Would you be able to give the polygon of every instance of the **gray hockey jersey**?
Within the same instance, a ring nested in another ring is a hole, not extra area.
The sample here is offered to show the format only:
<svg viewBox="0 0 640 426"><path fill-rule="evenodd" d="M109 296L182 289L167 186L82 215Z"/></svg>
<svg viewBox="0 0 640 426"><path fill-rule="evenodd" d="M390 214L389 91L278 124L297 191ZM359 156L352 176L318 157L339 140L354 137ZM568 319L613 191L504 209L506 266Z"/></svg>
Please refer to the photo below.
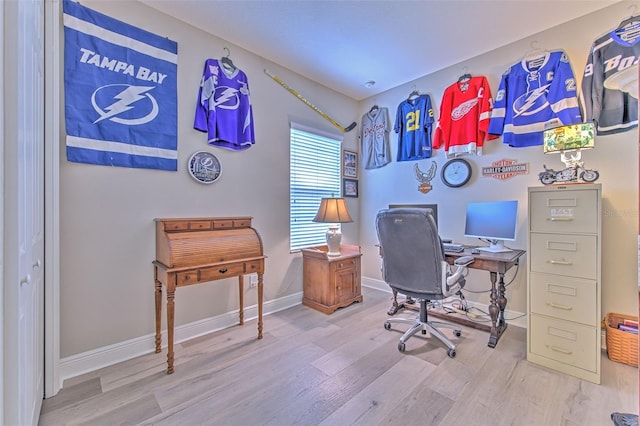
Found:
<svg viewBox="0 0 640 426"><path fill-rule="evenodd" d="M610 32L597 39L592 45L582 81L581 104L584 121L595 121L597 135L604 135L618 133L637 127L638 123L638 57L640 53L640 22L636 22L629 25Z"/></svg>

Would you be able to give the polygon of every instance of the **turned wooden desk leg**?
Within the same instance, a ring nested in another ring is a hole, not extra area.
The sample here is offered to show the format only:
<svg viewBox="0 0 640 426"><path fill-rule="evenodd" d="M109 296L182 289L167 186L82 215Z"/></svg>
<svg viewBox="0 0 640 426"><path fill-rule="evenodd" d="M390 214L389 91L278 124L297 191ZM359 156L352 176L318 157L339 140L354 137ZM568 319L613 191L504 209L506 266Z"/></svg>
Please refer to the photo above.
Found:
<svg viewBox="0 0 640 426"><path fill-rule="evenodd" d="M499 277L498 294L498 298L497 303L499 307L498 327L501 333L507 325L505 318L505 311L507 303L506 292L506 287L504 281L504 274L500 272Z"/></svg>
<svg viewBox="0 0 640 426"><path fill-rule="evenodd" d="M174 314L175 306L174 302L175 294L175 288L171 289L167 288L167 331L168 337L167 360L168 367L167 370L167 374L172 374L174 371Z"/></svg>
<svg viewBox="0 0 640 426"><path fill-rule="evenodd" d="M244 317L243 308L244 302L243 304L244 298L244 276L239 274L239 324L242 325L244 324Z"/></svg>
<svg viewBox="0 0 640 426"><path fill-rule="evenodd" d="M498 318L499 308L497 304L497 288L496 290L497 272L490 272L491 287L490 296L490 304L488 309L491 319L492 324L490 332L490 336L488 346L492 348L496 346L498 338L498 333L497 322Z"/></svg>
<svg viewBox="0 0 640 426"><path fill-rule="evenodd" d="M263 337L263 279L263 274L259 273L258 276L258 322L257 320L258 326L258 339L262 339Z"/></svg>
<svg viewBox="0 0 640 426"><path fill-rule="evenodd" d="M392 290L393 298L392 305L389 309L387 313L389 315L393 315L398 312L398 310L402 307L398 304L397 297L398 293L396 290Z"/></svg>
<svg viewBox="0 0 640 426"><path fill-rule="evenodd" d="M161 350L161 313L162 291L162 284L157 278L157 268L155 268L155 333L155 352L160 354Z"/></svg>

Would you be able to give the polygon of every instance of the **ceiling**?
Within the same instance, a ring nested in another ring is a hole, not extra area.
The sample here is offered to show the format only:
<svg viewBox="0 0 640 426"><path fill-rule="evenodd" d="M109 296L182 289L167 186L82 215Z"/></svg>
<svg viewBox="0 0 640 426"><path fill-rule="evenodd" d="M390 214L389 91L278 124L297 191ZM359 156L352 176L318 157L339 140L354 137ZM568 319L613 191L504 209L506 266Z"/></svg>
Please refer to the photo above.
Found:
<svg viewBox="0 0 640 426"><path fill-rule="evenodd" d="M412 0L261 0L140 0L145 4L289 69L356 100L360 100L434 72L618 2L614 0L583 1L579 0ZM365 87L366 81L375 81L374 87ZM221 49L219 56L227 54Z"/></svg>

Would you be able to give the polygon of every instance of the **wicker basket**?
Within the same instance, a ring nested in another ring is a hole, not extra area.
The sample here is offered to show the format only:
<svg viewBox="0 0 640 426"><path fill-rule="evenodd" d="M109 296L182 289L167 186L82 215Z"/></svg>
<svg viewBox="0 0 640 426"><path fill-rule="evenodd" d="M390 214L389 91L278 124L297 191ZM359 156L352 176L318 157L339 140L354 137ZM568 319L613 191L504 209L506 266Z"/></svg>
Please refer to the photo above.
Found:
<svg viewBox="0 0 640 426"><path fill-rule="evenodd" d="M606 341L608 357L614 361L624 363L638 368L638 335L617 329L618 324L622 323L624 319L638 321L638 317L614 313L608 313L605 318L606 334Z"/></svg>

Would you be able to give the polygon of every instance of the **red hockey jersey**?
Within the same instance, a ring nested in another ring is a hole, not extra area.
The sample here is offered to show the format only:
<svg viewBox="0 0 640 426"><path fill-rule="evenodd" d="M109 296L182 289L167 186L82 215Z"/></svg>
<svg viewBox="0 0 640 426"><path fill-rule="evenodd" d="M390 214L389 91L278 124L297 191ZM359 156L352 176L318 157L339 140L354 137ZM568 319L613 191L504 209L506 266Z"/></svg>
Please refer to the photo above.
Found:
<svg viewBox="0 0 640 426"><path fill-rule="evenodd" d="M448 157L469 153L482 155L482 149L486 136L488 140L499 138L495 135L487 135L492 107L492 96L488 80L483 76L475 76L468 79L464 79L449 86L444 92L440 109L440 114L435 133L433 146L434 150L443 146Z"/></svg>

